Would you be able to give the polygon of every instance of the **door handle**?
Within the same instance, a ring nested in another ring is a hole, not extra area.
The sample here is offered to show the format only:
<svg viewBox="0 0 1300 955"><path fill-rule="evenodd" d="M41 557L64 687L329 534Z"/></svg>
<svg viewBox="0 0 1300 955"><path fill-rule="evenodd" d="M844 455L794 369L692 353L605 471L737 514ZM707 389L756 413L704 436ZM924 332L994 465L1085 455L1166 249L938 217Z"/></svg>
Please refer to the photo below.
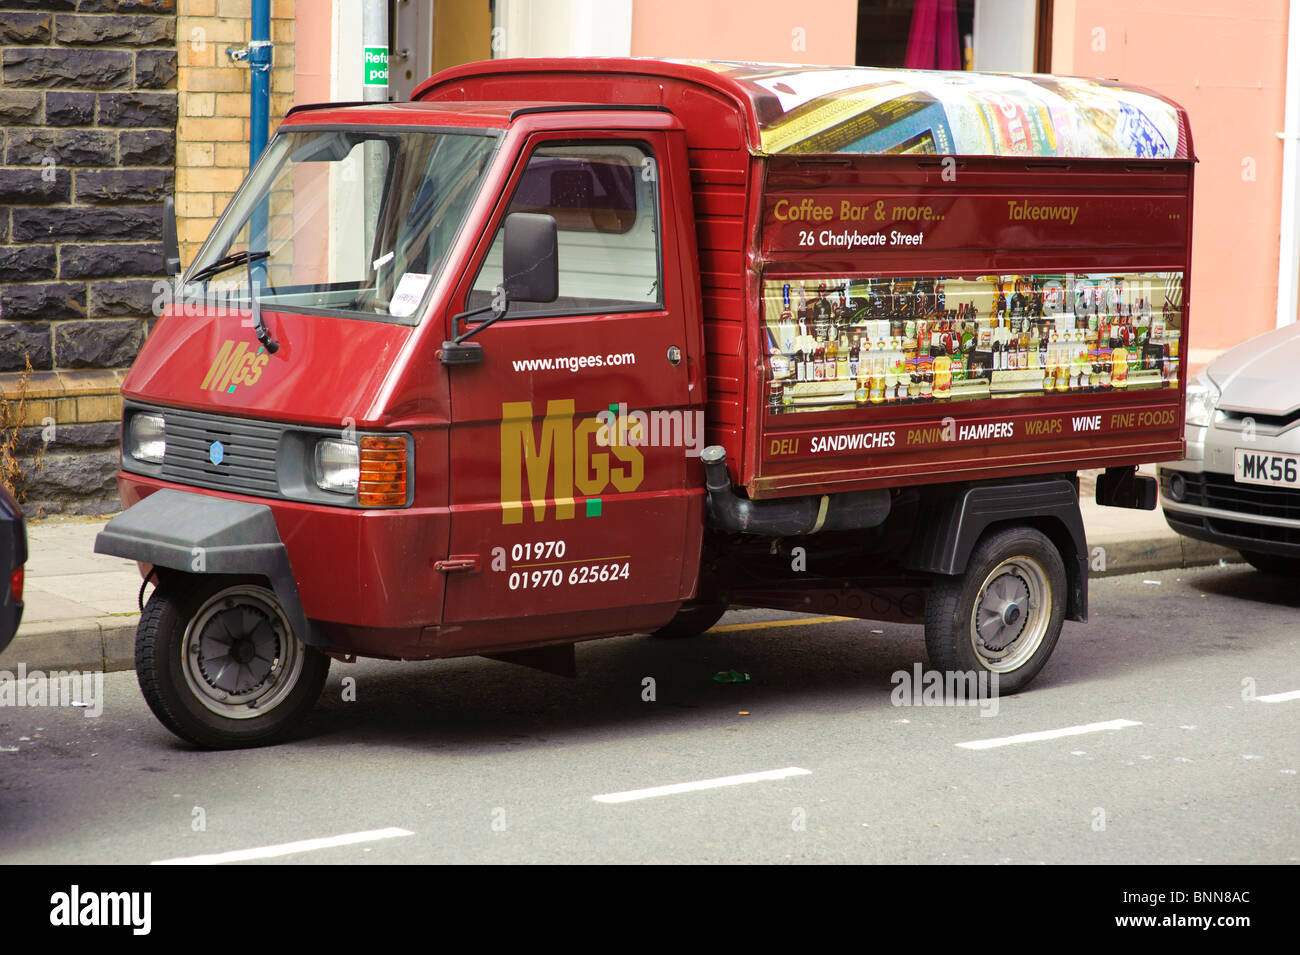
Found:
<svg viewBox="0 0 1300 955"><path fill-rule="evenodd" d="M447 559L436 561L434 566L437 571L448 574L455 572L464 572L477 573L479 569L479 559L477 555L451 555Z"/></svg>

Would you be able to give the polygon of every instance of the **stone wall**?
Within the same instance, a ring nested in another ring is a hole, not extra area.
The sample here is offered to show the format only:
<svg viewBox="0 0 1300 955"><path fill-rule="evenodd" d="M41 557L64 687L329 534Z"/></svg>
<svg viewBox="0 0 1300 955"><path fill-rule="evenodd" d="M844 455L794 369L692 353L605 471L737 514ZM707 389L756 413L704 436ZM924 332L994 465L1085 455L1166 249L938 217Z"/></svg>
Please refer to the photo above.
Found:
<svg viewBox="0 0 1300 955"><path fill-rule="evenodd" d="M51 513L104 513L119 509L115 486L121 378L138 351L152 319L153 283L162 277L161 202L174 184L177 57L175 0L0 0L0 124L4 134L0 161L0 392L13 399L27 359L35 371L28 385L27 425L19 447L29 465L42 448L41 468L26 481L27 508Z"/></svg>

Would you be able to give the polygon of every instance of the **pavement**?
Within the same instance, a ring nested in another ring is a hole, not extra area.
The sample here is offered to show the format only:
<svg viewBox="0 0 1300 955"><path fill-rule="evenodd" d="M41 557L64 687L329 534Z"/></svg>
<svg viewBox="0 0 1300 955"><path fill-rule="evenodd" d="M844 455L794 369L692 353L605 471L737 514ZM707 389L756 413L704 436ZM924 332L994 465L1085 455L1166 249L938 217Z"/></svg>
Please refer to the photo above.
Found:
<svg viewBox="0 0 1300 955"><path fill-rule="evenodd" d="M29 669L132 670L134 639L139 616L140 573L135 562L93 553L94 538L109 518L51 518L28 523L29 560L26 566L25 605L22 623L12 644L0 656L0 670L13 670L21 661ZM1080 472L1081 508L1091 553L1091 576L1109 576L1241 561L1236 551L1179 536L1169 528L1160 510L1142 511L1097 506L1093 500L1095 472Z"/></svg>

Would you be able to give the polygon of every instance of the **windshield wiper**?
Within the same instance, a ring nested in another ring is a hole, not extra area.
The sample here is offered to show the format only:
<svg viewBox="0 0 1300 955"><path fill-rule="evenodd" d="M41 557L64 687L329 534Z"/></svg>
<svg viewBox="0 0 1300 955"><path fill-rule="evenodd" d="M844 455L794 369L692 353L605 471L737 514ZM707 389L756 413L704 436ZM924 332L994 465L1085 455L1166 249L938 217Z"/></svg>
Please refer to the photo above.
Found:
<svg viewBox="0 0 1300 955"><path fill-rule="evenodd" d="M253 277L251 263L259 253L255 253L247 258L250 301L252 310L253 326L257 337L269 354L274 354L280 349L280 344L272 335L269 328L265 323L262 313L260 299L257 292L258 284Z"/></svg>
<svg viewBox="0 0 1300 955"><path fill-rule="evenodd" d="M272 255L269 250L250 252L245 249L222 257L192 275L189 281L198 282L239 265L264 259Z"/></svg>

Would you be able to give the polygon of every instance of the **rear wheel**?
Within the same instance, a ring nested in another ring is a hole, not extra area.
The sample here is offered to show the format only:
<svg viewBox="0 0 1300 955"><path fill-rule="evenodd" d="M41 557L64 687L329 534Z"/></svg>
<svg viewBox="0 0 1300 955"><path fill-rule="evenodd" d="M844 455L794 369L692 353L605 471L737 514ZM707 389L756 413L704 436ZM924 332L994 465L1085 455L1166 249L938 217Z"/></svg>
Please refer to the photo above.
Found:
<svg viewBox="0 0 1300 955"><path fill-rule="evenodd" d="M1271 554L1249 551L1240 551L1242 557L1255 568L1266 575L1291 578L1300 577L1300 559Z"/></svg>
<svg viewBox="0 0 1300 955"><path fill-rule="evenodd" d="M1066 573L1059 553L1048 537L1033 528L1017 527L994 532L981 541L972 554L965 574L940 579L932 588L927 603L925 636L930 665L937 670L997 674L1000 693L1013 693L1028 685L1051 655L1063 626L1066 601Z"/></svg>
<svg viewBox="0 0 1300 955"><path fill-rule="evenodd" d="M226 578L175 576L163 579L146 606L138 628L135 651L137 677L146 701L157 718L176 735L201 747L219 749L257 746L281 740L302 720L318 698L329 670L329 657L304 644L293 631L274 592L257 582Z"/></svg>
<svg viewBox="0 0 1300 955"><path fill-rule="evenodd" d="M699 635L712 628L728 609L727 603L703 603L683 607L670 622L652 633L653 637L661 639L684 639Z"/></svg>

